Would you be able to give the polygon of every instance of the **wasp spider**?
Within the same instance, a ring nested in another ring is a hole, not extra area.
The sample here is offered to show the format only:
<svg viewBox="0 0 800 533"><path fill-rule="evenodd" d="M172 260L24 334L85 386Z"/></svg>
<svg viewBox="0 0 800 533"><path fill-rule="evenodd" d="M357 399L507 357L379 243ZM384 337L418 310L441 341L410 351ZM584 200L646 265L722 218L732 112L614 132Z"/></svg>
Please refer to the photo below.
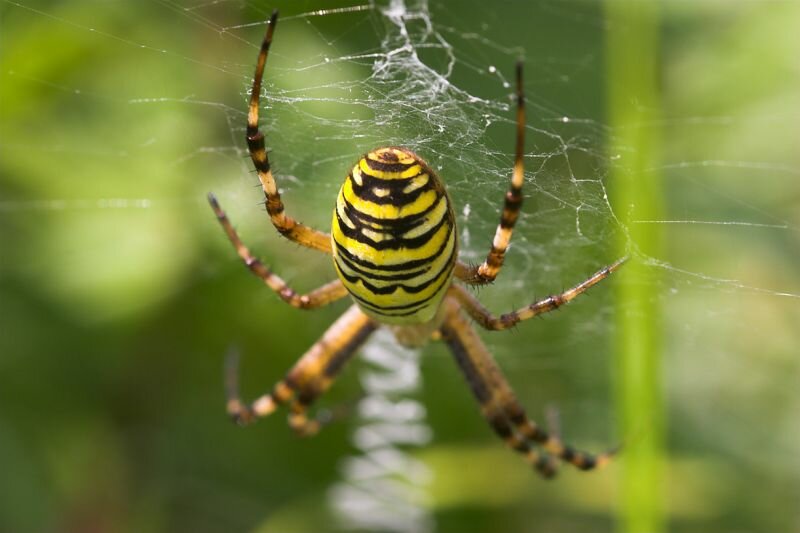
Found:
<svg viewBox="0 0 800 533"><path fill-rule="evenodd" d="M227 412L242 425L273 413L279 405L289 403L288 425L300 435L315 435L324 422L307 415L309 407L330 385L354 353L381 324L389 327L403 345L419 345L430 339L441 339L448 345L492 429L546 478L554 475L560 459L585 471L605 464L614 452L592 455L573 449L529 419L493 358L470 323L469 317L487 330L502 330L568 303L622 266L623 258L561 294L548 297L513 312L496 316L483 307L463 286L490 284L500 272L522 201L525 120L521 62L516 68L516 153L510 186L505 196L501 218L485 261L474 267L458 261L454 210L443 185L433 170L419 156L402 147L380 147L363 156L348 173L336 200L330 235L305 226L287 215L271 170L263 133L259 129L259 102L263 73L277 20L277 10L271 16L258 57L249 106L246 135L249 151L264 192L266 209L277 232L295 243L332 255L338 279L306 294L298 294L246 248L213 195L208 198L217 218L245 265L290 306L313 310L350 295L355 302L270 391L247 405L239 399L235 360L227 367Z"/></svg>

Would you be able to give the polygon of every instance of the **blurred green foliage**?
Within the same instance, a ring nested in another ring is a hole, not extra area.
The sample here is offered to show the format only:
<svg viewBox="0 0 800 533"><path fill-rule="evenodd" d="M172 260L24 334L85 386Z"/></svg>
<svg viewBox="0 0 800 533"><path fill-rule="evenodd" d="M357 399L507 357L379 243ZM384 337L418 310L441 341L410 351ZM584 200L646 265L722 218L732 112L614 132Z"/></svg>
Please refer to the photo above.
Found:
<svg viewBox="0 0 800 533"><path fill-rule="evenodd" d="M262 20L274 5L250 0L193 5L188 2L130 3L40 0L0 4L0 532L62 531L317 531L331 529L325 491L341 477L336 464L354 451L349 441L355 422L335 424L313 440L296 439L278 415L244 431L223 416L222 355L234 343L243 354L243 389L253 395L272 384L348 304L308 314L288 309L242 268L203 200L214 189L250 245L301 290L332 277L329 261L281 241L266 221L243 149L245 95L263 25L240 26ZM662 224L664 255L639 255L645 276L635 278L663 313L663 402L668 417L662 493L668 531L769 532L799 530L800 464L796 451L800 442L800 188L796 125L800 104L796 1L728 2L660 2L661 46L658 67L663 114L650 125L661 139L661 159L645 166L662 173L665 220L695 222ZM428 504L440 531L611 531L619 505L617 464L592 475L566 470L556 482L541 482L490 433L443 346L426 347L421 396L436 438L416 455L434 471ZM605 106L604 32L614 32L599 3L549 1L533 4L450 0L430 5L431 21L459 46L452 82L472 94L502 99L496 79L475 75L470 68L511 64L517 49L525 51L528 101L586 120L593 151L602 153L616 137ZM618 440L611 393L615 314L631 311L608 286L626 282L624 272L569 309L506 334L484 336L535 419L549 402L559 407L566 437L583 448L599 449ZM392 127L391 143L419 130L418 123L378 124L362 138L334 138L336 123L353 117L350 108L314 101L299 115L296 107L276 105L269 125L279 176L302 176L302 185L288 180L286 202L297 217L323 227L346 165ZM341 98L342 83L369 75L369 60L345 63L321 80L297 68L303 59L331 51L340 57L377 49L388 24L378 11L291 18L295 15L352 3L281 2L283 50L270 59L275 81L284 91L315 85L315 96ZM541 228L548 199L532 186L516 244L503 279L480 294L495 311L571 284L614 257L613 246L560 247L558 239ZM502 185L485 189L462 179L452 190L456 204L472 203L481 228L492 228ZM328 403L347 401L359 394L356 365L335 386ZM485 145L512 151L508 129L488 132ZM627 153L612 153L602 160L628 169ZM469 251L482 251L488 235L473 235ZM528 150L546 151L543 138L534 137ZM634 219L615 231L650 222ZM360 120L372 118L368 109L355 113ZM616 224L601 215L597 224Z"/></svg>

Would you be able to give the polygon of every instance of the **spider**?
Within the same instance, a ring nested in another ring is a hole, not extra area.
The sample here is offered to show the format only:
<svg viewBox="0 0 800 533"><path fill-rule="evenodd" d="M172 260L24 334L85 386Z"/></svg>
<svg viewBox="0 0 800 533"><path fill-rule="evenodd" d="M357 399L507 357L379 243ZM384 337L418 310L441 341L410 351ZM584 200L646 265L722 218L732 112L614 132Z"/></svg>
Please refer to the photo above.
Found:
<svg viewBox="0 0 800 533"><path fill-rule="evenodd" d="M213 193L207 197L221 225L245 265L286 303L298 309L316 309L350 295L354 302L271 390L251 402L245 404L238 395L237 362L230 358L226 375L227 413L242 426L274 412L280 405L288 403L290 428L302 436L319 432L325 420L308 416L309 407L326 390L360 346L381 324L391 329L401 344L416 347L432 339L447 343L492 429L546 479L554 476L561 460L585 471L606 464L616 451L593 455L572 448L529 418L469 319L488 330L502 330L566 304L617 270L627 258L620 259L563 293L544 298L518 310L498 316L489 312L465 287L493 283L501 269L522 201L525 116L521 61L516 64L516 151L510 186L505 196L502 214L487 257L479 266L470 266L458 260L455 221L451 202L443 185L431 167L409 149L393 146L378 148L361 157L348 174L337 196L330 235L304 225L287 215L271 170L264 135L259 129L259 106L263 73L278 18L277 9L271 15L258 56L249 105L246 134L248 149L265 195L265 207L277 232L293 242L330 255L338 278L306 294L298 294L249 251L236 232Z"/></svg>

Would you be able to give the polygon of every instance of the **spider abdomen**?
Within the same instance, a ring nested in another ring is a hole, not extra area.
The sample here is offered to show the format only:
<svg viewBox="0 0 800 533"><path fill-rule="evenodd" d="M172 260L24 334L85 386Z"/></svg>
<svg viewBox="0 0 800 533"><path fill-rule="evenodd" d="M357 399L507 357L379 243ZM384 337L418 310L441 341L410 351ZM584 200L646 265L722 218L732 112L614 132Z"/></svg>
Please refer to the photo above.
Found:
<svg viewBox="0 0 800 533"><path fill-rule="evenodd" d="M393 324L425 323L434 317L451 278L456 259L457 245L452 208L444 187L432 169L411 151L397 146L375 149L361 158L348 175L338 195L332 223L332 245L334 264L340 279L364 312L382 322Z"/></svg>

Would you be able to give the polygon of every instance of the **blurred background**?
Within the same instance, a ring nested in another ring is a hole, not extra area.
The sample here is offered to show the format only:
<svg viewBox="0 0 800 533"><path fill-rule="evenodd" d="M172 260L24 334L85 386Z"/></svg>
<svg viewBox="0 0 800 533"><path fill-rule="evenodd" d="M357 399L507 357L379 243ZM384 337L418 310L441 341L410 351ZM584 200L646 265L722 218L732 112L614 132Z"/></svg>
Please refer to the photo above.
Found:
<svg viewBox="0 0 800 533"><path fill-rule="evenodd" d="M344 301L313 313L290 309L243 268L204 200L214 190L247 244L295 288L306 291L334 278L330 260L279 239L267 220L244 142L247 94L266 17L277 6L282 16L266 72L262 123L289 214L327 230L334 197L348 168L364 152L384 144L408 145L439 171L456 205L463 259L478 262L489 246L513 159L513 64L524 57L528 108L526 201L506 267L497 282L477 294L496 313L571 286L627 252L632 263L566 309L506 332L482 335L535 420L557 411L562 435L580 448L600 451L619 442L649 445L647 461L624 454L602 472L584 473L565 468L556 482L540 480L489 431L449 353L438 343L420 352L418 384L394 398L420 402L431 437L398 450L426 470L414 483L413 516L393 527L405 531L592 531L761 532L800 531L800 168L800 43L796 35L800 4L788 1L700 1L608 3L588 1L482 2L475 0L359 2L158 0L154 2L2 0L0 9L0 532L129 532L224 531L295 532L358 529L344 514L383 512L337 508L336 488L361 483L344 464L365 453L354 436L365 420L353 415L308 440L293 436L281 413L246 429L238 428L224 415L223 356L234 345L242 355L242 387L249 398L269 388L348 306ZM363 394L369 363L355 361L321 403L354 405ZM640 99L622 71L627 53L651 82ZM646 333L642 375L625 358L638 332ZM643 494L649 505L636 505L631 493Z"/></svg>

